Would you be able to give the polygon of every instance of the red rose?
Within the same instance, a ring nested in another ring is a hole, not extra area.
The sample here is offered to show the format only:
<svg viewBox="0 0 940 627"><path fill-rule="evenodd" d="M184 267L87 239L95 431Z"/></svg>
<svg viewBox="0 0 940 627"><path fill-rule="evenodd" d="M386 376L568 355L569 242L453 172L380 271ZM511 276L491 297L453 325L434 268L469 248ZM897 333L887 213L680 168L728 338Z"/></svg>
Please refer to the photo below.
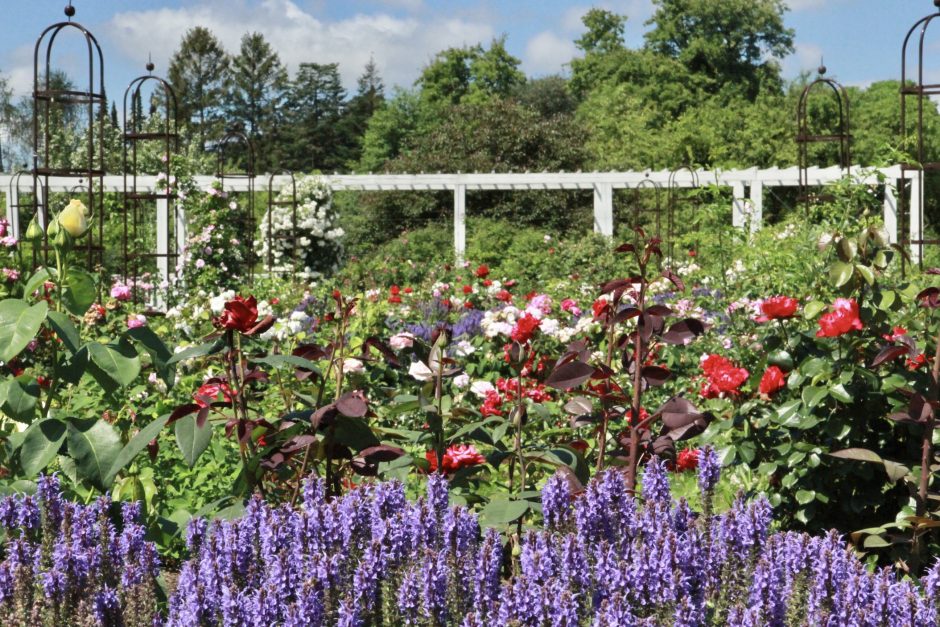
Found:
<svg viewBox="0 0 940 627"><path fill-rule="evenodd" d="M605 316L609 312L610 308L610 304L606 299L598 298L592 305L592 310L594 315L594 319L599 319Z"/></svg>
<svg viewBox="0 0 940 627"><path fill-rule="evenodd" d="M462 289L463 289L463 293L466 295L472 294L473 290L472 286L468 285L464 285Z"/></svg>
<svg viewBox="0 0 940 627"><path fill-rule="evenodd" d="M758 322L766 322L776 319L784 319L793 317L797 310L799 303L797 299L786 296L773 296L763 301L760 306L762 315L755 320Z"/></svg>
<svg viewBox="0 0 940 627"><path fill-rule="evenodd" d="M390 289L390 294L393 296L397 296L400 294L400 290L399 286L395 285L392 285Z"/></svg>
<svg viewBox="0 0 940 627"><path fill-rule="evenodd" d="M692 448L681 450L678 454L676 465L676 472L683 472L697 469L700 451Z"/></svg>
<svg viewBox="0 0 940 627"><path fill-rule="evenodd" d="M860 317L859 304L853 299L837 298L832 306L833 311L822 316L819 321L820 328L817 332L816 337L837 337L854 330L860 330L864 327Z"/></svg>
<svg viewBox="0 0 940 627"><path fill-rule="evenodd" d="M495 299L508 303L512 301L512 295L506 289L501 289L495 295Z"/></svg>
<svg viewBox="0 0 940 627"><path fill-rule="evenodd" d="M887 341L893 342L901 340L909 332L904 327L894 326L891 334L883 334L882 337Z"/></svg>
<svg viewBox="0 0 940 627"><path fill-rule="evenodd" d="M518 320L510 335L511 339L522 344L528 342L532 337L535 331L540 326L540 320L528 313L526 313Z"/></svg>
<svg viewBox="0 0 940 627"><path fill-rule="evenodd" d="M501 407L503 401L499 394L496 390L490 390L486 392L484 401L481 407L480 412L483 417L490 416L502 416L503 414Z"/></svg>
<svg viewBox="0 0 940 627"><path fill-rule="evenodd" d="M399 304L403 301L402 300L400 296L396 294L392 294L388 299L388 302L394 304Z"/></svg>
<svg viewBox="0 0 940 627"><path fill-rule="evenodd" d="M223 382L210 382L202 385L193 395L196 404L202 407L208 407L212 402L216 402L220 393L225 403L231 403L233 399L233 392L229 386Z"/></svg>
<svg viewBox="0 0 940 627"><path fill-rule="evenodd" d="M492 281L488 279L487 279L483 281L482 284L485 287L489 287L492 285Z"/></svg>
<svg viewBox="0 0 940 627"><path fill-rule="evenodd" d="M254 327L258 318L258 313L256 300L253 295L246 299L240 296L236 296L233 300L227 302L224 306L224 310L217 320L217 324L223 328L236 330L242 333L246 333Z"/></svg>
<svg viewBox="0 0 940 627"><path fill-rule="evenodd" d="M769 397L786 386L785 374L778 366L774 365L766 369L759 383L759 392L762 397Z"/></svg>
<svg viewBox="0 0 940 627"><path fill-rule="evenodd" d="M413 289L410 287L405 287L403 291L405 294L409 294L413 293Z"/></svg>
<svg viewBox="0 0 940 627"><path fill-rule="evenodd" d="M481 264L475 271L475 276L484 280L488 275L490 271L486 264Z"/></svg>
<svg viewBox="0 0 940 627"><path fill-rule="evenodd" d="M473 309L474 307L473 303L469 301L465 301L464 304L464 308L469 309Z"/></svg>
<svg viewBox="0 0 940 627"><path fill-rule="evenodd" d="M451 445L446 451L443 457L443 471L448 474L455 472L462 468L482 464L486 462L485 458L477 451L473 445ZM429 463L429 471L434 473L437 469L437 454L431 450L426 453L426 458Z"/></svg>
<svg viewBox="0 0 940 627"><path fill-rule="evenodd" d="M746 369L737 367L731 362L720 355L712 354L703 359L700 365L706 377L700 392L704 398L716 398L723 395L733 396L738 394L740 386L748 379L749 373Z"/></svg>

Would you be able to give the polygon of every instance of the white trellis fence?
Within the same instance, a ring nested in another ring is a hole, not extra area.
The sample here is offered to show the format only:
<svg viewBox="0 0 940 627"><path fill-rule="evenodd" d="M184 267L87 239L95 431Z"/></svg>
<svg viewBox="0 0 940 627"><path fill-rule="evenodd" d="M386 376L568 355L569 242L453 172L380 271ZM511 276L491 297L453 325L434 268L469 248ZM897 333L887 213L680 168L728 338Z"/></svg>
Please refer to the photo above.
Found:
<svg viewBox="0 0 940 627"><path fill-rule="evenodd" d="M547 172L501 173L343 174L323 175L323 181L335 191L449 191L453 193L454 250L457 258L462 259L465 251L466 237L467 191L486 190L519 191L531 190L592 190L594 201L594 231L609 237L614 235L613 192L617 189L631 189L655 184L667 192L669 187L688 188L698 185L715 185L732 189L732 226L758 230L762 223L764 187L799 187L799 168L794 166L787 168L728 170L698 170L695 176L688 170L680 170L674 174L667 170L634 172ZM863 184L884 187L884 222L893 242L898 242L898 215L895 189L901 174L900 165L874 170L853 166L849 172ZM917 189L918 179L914 177L910 191L910 240L922 240L920 229L921 195ZM19 205L17 188L10 186L11 175L0 175L0 186L5 190L7 213L14 235L19 236L18 216L10 209ZM846 174L842 168L835 166L827 168L810 167L808 171L808 185L823 186L839 180ZM164 232L169 213L166 200L157 200L157 233ZM123 176L105 176L103 185L107 194L123 192ZM49 192L69 191L74 185L74 181L50 179ZM138 177L138 191L152 191L158 181L155 177ZM247 181L243 179L226 179L227 191L247 191ZM274 176L273 186L276 190L290 181L289 176ZM198 185L208 186L215 177L196 176ZM156 252L166 254L168 242L159 240ZM918 261L919 250L913 246L911 252L914 262ZM166 277L169 271L164 261L160 271ZM24 177L23 185L30 182Z"/></svg>

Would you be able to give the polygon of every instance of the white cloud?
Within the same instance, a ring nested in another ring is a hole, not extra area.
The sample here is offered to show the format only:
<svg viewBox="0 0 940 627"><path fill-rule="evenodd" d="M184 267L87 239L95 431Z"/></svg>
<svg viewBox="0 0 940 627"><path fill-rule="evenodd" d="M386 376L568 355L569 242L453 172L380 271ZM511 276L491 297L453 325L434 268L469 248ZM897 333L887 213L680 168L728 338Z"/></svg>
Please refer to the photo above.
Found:
<svg viewBox="0 0 940 627"><path fill-rule="evenodd" d="M783 72L785 76L795 77L802 72L809 72L815 74L816 69L818 68L823 57L823 51L822 47L814 43L796 41L794 45L794 52L783 60L782 65Z"/></svg>
<svg viewBox="0 0 940 627"><path fill-rule="evenodd" d="M448 47L489 41L495 32L489 23L457 19L449 16L399 17L382 13L358 14L334 22L320 19L291 0L263 0L258 4L237 0L200 0L185 7L123 12L115 15L108 24L109 37L124 55L144 58L141 42L154 52L154 60L164 70L186 31L197 25L208 27L231 53L237 53L241 37L248 31L261 32L292 71L301 62L338 62L345 86L353 89L356 79L372 54L387 85L409 86L418 75L422 66L438 51ZM386 0L389 4L418 6L413 0Z"/></svg>
<svg viewBox="0 0 940 627"><path fill-rule="evenodd" d="M556 34L550 31L544 31L530 38L526 45L524 59L524 67L528 74L549 74L561 72L563 65L571 60L578 52L574 44L570 39Z"/></svg>

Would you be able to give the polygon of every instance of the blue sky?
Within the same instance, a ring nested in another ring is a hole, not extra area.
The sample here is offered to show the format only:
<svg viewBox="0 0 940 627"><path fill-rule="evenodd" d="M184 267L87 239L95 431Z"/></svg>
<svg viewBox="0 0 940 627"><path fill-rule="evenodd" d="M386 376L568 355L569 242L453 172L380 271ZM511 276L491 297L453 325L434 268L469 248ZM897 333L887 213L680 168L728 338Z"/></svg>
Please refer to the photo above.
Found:
<svg viewBox="0 0 940 627"><path fill-rule="evenodd" d="M572 42L583 31L579 17L593 5L628 15L627 43L638 46L653 8L652 0L609 0L595 3L549 0L74 0L76 18L96 35L104 48L106 86L112 98L119 97L130 80L141 73L150 52L160 74L166 71L168 60L187 28L201 24L213 30L229 51L236 51L241 34L253 29L264 33L292 70L300 61L339 62L344 82L351 90L366 61L373 54L387 85L410 85L435 52L447 47L489 42L492 37L506 34L508 50L521 59L525 73L536 76L566 71L563 65L575 52ZM831 73L846 84L863 85L900 76L900 47L904 34L917 19L935 10L931 0L790 0L785 22L796 31L796 52L782 62L788 79L816 67L822 54ZM20 94L31 87L33 44L45 26L64 18L62 10L67 0L0 0L0 69ZM927 72L940 78L940 19L930 49L935 54ZM76 68L75 59L67 47L62 49L62 64Z"/></svg>

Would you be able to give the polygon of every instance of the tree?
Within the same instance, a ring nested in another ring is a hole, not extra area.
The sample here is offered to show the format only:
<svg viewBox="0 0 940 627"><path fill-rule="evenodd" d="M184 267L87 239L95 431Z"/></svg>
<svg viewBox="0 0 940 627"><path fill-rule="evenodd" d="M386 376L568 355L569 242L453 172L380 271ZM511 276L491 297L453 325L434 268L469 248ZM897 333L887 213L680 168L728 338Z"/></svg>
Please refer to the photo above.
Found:
<svg viewBox="0 0 940 627"><path fill-rule="evenodd" d="M284 99L288 82L288 75L279 57L261 33L257 32L243 35L239 54L231 60L231 79L227 92L227 111L229 119L240 124L254 144L257 157L256 164L259 171L268 168L270 160L270 144L275 134L278 113Z"/></svg>
<svg viewBox="0 0 940 627"><path fill-rule="evenodd" d="M308 171L312 169L331 170L342 168L348 162L351 140L346 131L341 126L346 93L341 83L337 64L301 63L289 90L287 98L288 118L287 139L288 149L284 164L291 169Z"/></svg>
<svg viewBox="0 0 940 627"><path fill-rule="evenodd" d="M486 51L480 44L471 47L449 48L436 54L434 58L423 70L416 83L424 100L433 105L459 104L464 101L481 102L494 98L507 96L517 86L525 82L525 76L519 70L520 60L509 54L505 47L505 36L493 40Z"/></svg>
<svg viewBox="0 0 940 627"><path fill-rule="evenodd" d="M199 26L188 30L181 42L179 49L172 55L168 75L169 81L176 95L178 104L178 118L181 123L189 125L197 139L199 147L204 149L206 140L221 133L223 118L225 91L229 76L229 58L223 47L209 29Z"/></svg>
<svg viewBox="0 0 940 627"><path fill-rule="evenodd" d="M780 89L779 65L774 61L792 52L794 32L784 26L783 15L786 9L782 0L653 0L658 9L647 23L653 27L645 36L647 49L664 56L679 60L690 72L708 78L707 92L716 93L731 84L750 101L756 98L762 83L772 81L776 89Z"/></svg>
<svg viewBox="0 0 940 627"><path fill-rule="evenodd" d="M591 8L581 19L587 30L575 43L577 48L586 54L609 54L624 49L624 29L627 17L603 9Z"/></svg>
<svg viewBox="0 0 940 627"><path fill-rule="evenodd" d="M358 87L356 95L348 102L343 122L344 129L354 141L354 146L349 158L349 167L354 167L361 157L365 135L370 121L375 113L381 109L385 101L383 82L373 58L370 58L357 82Z"/></svg>

